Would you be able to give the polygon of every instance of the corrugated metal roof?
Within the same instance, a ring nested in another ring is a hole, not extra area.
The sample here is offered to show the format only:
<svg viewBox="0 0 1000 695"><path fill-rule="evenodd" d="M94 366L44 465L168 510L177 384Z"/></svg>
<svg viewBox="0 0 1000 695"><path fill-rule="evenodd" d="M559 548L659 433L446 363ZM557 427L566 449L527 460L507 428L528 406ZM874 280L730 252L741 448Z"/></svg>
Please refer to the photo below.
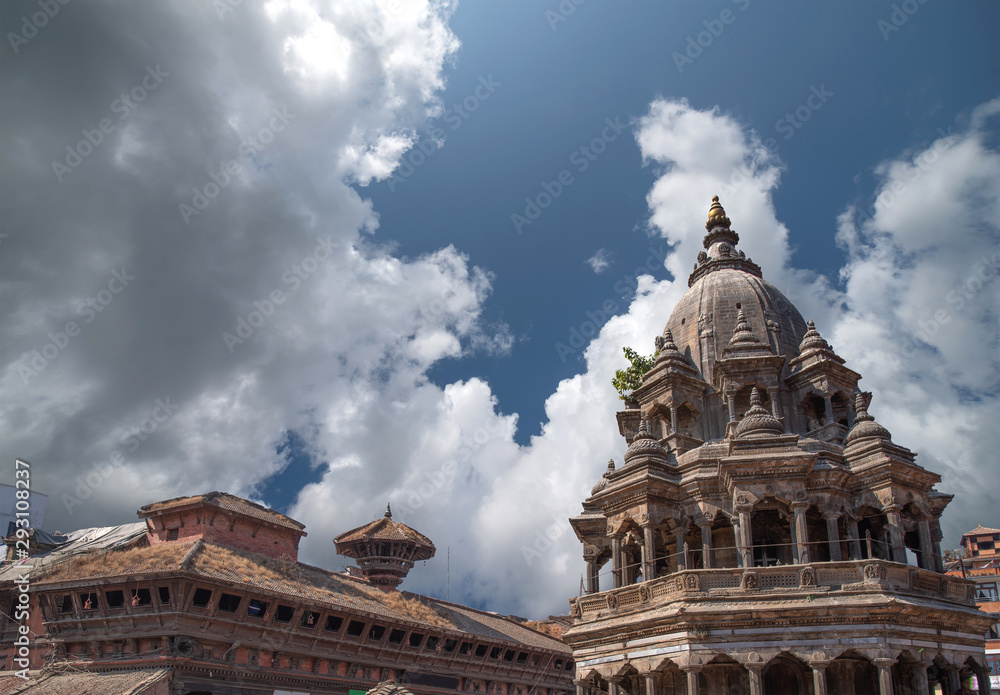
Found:
<svg viewBox="0 0 1000 695"><path fill-rule="evenodd" d="M5 565L0 568L0 582L13 580L24 571L24 565L33 565L33 573L38 573L43 569L68 560L95 552L128 547L146 536L146 522L138 522L118 526L87 528L65 534L69 541L47 552Z"/></svg>

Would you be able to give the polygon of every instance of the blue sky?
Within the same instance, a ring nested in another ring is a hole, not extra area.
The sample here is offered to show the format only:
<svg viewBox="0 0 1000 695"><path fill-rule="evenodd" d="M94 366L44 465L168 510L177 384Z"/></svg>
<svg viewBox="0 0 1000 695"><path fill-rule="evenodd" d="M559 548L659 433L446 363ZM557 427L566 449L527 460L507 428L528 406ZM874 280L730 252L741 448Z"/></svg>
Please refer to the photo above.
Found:
<svg viewBox="0 0 1000 695"><path fill-rule="evenodd" d="M445 131L446 143L409 176L373 184L366 189L381 217L381 234L398 242L400 253L413 254L453 243L475 263L497 273L485 317L507 323L518 341L511 357L479 356L436 364L431 376L443 383L475 374L488 378L505 409L520 413L518 441L525 444L544 419L542 395L581 369L582 351L563 359L555 344L569 344L572 330L600 307L618 282L643 265L649 252L646 195L654 179L656 166L645 165L633 137L619 137L582 173L569 157L601 133L607 117L628 124L646 112L653 97L686 98L695 109L719 108L761 135L786 167L774 201L792 236L795 263L836 279L846 255L835 243L836 217L846 203L873 204L873 168L882 161L939 136L973 107L996 96L1000 81L997 33L1000 11L991 3L928 3L885 39L877 22L893 20L891 3L800 4L784 2L583 3L562 20L558 3L517 2L460 4L450 24L462 43L441 100L449 107L473 95L480 77L490 76L502 85L456 128L442 117L427 124ZM533 197L564 168L573 173L574 183L536 220L517 234L510 215L524 213L526 195ZM814 87L833 94L798 129L778 122L808 101ZM687 44L727 10L733 18L698 56ZM606 248L612 263L597 276L584 261ZM630 297L616 299L623 309Z"/></svg>
<svg viewBox="0 0 1000 695"><path fill-rule="evenodd" d="M150 501L218 489L264 501L308 525L303 560L339 569L330 538L379 516L390 499L399 517L451 551L451 597L474 605L532 616L561 612L579 584L581 549L566 523L611 458L625 452L613 416L619 402L609 382L627 344L648 353L686 285L712 195L720 195L745 248L876 393L871 412L960 498L945 514L946 547L977 523L996 526L996 493L974 481L995 475L1000 287L997 282L1000 83L1000 5L994 2L596 2L274 2L224 4L73 2L39 23L36 3L3 2L0 122L0 439L4 460L31 459L37 489L50 495L46 524L53 530L124 522ZM444 561L415 569L406 588L441 595Z"/></svg>

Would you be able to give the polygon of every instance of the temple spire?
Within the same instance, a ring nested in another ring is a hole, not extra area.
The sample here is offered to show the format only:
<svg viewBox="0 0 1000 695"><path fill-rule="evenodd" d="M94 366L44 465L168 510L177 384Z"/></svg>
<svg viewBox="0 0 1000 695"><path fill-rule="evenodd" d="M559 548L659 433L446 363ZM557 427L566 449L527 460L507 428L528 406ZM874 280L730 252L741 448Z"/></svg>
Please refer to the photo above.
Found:
<svg viewBox="0 0 1000 695"><path fill-rule="evenodd" d="M709 211L709 216L705 226L708 233L704 236L703 244L706 249L710 249L713 244L721 240L727 241L734 247L739 241L739 235L731 229L731 220L727 217L724 209L719 201L718 195L712 197L712 204Z"/></svg>
<svg viewBox="0 0 1000 695"><path fill-rule="evenodd" d="M392 515L391 510L390 503L387 502L387 505L384 517L388 519L391 519Z"/></svg>

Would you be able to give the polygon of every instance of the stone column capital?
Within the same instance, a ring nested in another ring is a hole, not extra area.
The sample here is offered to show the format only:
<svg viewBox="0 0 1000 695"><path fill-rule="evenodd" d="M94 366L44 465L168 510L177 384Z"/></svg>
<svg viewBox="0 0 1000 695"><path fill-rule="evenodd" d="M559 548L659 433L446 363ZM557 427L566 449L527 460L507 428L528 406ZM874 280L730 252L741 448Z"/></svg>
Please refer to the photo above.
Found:
<svg viewBox="0 0 1000 695"><path fill-rule="evenodd" d="M793 511L797 512L800 510L805 511L810 505L808 501L804 500L796 500L791 503L790 506Z"/></svg>
<svg viewBox="0 0 1000 695"><path fill-rule="evenodd" d="M842 515L840 511L826 511L822 513L822 518L827 521L832 520L838 520Z"/></svg>

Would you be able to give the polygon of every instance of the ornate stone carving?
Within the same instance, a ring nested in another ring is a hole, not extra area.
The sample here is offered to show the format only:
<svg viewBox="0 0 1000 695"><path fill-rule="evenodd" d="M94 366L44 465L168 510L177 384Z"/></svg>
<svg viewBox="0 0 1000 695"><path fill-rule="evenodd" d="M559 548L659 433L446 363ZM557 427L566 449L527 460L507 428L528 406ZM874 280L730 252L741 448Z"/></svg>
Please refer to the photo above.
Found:
<svg viewBox="0 0 1000 695"><path fill-rule="evenodd" d="M758 587L758 576L757 572L747 571L743 573L741 580L741 589L747 591L756 590Z"/></svg>
<svg viewBox="0 0 1000 695"><path fill-rule="evenodd" d="M176 636L173 642L173 649L178 655L188 657L195 656L199 650L197 641L190 637L186 636Z"/></svg>
<svg viewBox="0 0 1000 695"><path fill-rule="evenodd" d="M879 564L872 563L864 566L864 575L866 580L876 581L885 579L887 575L887 572L885 567Z"/></svg>
<svg viewBox="0 0 1000 695"><path fill-rule="evenodd" d="M607 606L609 610L615 610L618 605L618 600L617 595L612 593L608 595L606 600Z"/></svg>
<svg viewBox="0 0 1000 695"><path fill-rule="evenodd" d="M812 567L805 567L800 571L799 580L800 586L805 587L814 587L816 583L815 573Z"/></svg>
<svg viewBox="0 0 1000 695"><path fill-rule="evenodd" d="M650 598L650 590L647 585L641 585L639 591L640 598L642 602L648 602Z"/></svg>

